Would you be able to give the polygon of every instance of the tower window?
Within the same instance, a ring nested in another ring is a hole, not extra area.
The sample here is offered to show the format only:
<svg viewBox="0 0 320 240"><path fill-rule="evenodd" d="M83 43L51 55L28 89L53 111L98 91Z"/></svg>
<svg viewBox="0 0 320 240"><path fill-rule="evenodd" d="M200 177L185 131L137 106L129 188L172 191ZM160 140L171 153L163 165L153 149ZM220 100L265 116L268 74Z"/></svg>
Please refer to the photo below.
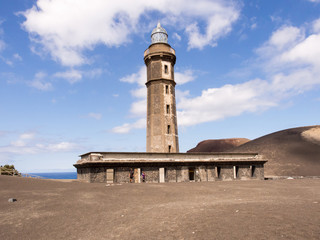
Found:
<svg viewBox="0 0 320 240"><path fill-rule="evenodd" d="M165 87L165 93L168 94L169 92L169 86L167 84Z"/></svg>
<svg viewBox="0 0 320 240"><path fill-rule="evenodd" d="M170 112L170 105L166 105L166 113L169 114Z"/></svg>
<svg viewBox="0 0 320 240"><path fill-rule="evenodd" d="M168 147L168 151L170 154L171 150L171 145L169 145Z"/></svg>
<svg viewBox="0 0 320 240"><path fill-rule="evenodd" d="M169 125L167 125L167 134L170 134L171 130L171 126Z"/></svg>
<svg viewBox="0 0 320 240"><path fill-rule="evenodd" d="M168 74L168 65L164 65L164 73L167 74Z"/></svg>

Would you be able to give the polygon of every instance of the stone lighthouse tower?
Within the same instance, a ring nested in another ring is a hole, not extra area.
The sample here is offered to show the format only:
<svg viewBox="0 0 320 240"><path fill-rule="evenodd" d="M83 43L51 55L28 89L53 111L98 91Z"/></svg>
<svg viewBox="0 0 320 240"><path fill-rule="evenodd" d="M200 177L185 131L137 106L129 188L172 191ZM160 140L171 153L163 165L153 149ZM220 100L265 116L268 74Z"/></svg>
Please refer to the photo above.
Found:
<svg viewBox="0 0 320 240"><path fill-rule="evenodd" d="M144 60L147 67L147 80L146 84L147 88L147 132L146 151L151 152L174 153L179 152L178 135L176 111L175 91L174 70L175 61L176 61L175 51L168 43L168 35L165 29L158 23L157 27L151 32L151 44L148 49L144 52Z"/></svg>

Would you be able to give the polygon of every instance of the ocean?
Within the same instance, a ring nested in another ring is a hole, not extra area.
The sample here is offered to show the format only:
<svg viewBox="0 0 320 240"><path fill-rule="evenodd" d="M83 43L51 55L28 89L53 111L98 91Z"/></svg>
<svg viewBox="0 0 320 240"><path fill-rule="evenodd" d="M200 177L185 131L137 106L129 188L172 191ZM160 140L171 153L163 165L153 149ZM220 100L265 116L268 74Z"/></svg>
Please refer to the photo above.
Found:
<svg viewBox="0 0 320 240"><path fill-rule="evenodd" d="M32 176L33 177L39 177L47 179L77 179L77 173L75 172L52 172L48 173L25 173Z"/></svg>

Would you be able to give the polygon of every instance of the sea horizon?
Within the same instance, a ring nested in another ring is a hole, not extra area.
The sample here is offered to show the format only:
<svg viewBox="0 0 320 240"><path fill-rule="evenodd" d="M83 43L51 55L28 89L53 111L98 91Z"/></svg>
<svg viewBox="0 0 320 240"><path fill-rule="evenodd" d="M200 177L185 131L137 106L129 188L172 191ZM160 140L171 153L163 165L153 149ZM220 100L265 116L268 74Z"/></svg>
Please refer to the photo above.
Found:
<svg viewBox="0 0 320 240"><path fill-rule="evenodd" d="M34 173L30 172L27 173L23 173L21 174L25 175L23 174L28 175L32 177L38 177L48 179L77 179L77 172L44 172L40 173L38 172Z"/></svg>

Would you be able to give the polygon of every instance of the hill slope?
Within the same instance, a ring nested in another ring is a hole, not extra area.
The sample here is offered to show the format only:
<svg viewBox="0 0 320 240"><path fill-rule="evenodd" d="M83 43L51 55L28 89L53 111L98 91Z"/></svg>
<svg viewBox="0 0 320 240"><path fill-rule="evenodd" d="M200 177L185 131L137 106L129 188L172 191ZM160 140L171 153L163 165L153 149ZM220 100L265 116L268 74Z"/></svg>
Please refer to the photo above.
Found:
<svg viewBox="0 0 320 240"><path fill-rule="evenodd" d="M265 166L265 176L320 176L320 125L312 126L288 129L277 132L258 138L233 149L229 150L229 152L257 152L263 155L268 161Z"/></svg>
<svg viewBox="0 0 320 240"><path fill-rule="evenodd" d="M225 151L233 149L233 148L241 145L250 141L249 139L243 138L231 138L229 139L221 139L215 140L217 139L211 140L205 140L199 143L198 143L196 147L189 150L186 152L225 152Z"/></svg>

